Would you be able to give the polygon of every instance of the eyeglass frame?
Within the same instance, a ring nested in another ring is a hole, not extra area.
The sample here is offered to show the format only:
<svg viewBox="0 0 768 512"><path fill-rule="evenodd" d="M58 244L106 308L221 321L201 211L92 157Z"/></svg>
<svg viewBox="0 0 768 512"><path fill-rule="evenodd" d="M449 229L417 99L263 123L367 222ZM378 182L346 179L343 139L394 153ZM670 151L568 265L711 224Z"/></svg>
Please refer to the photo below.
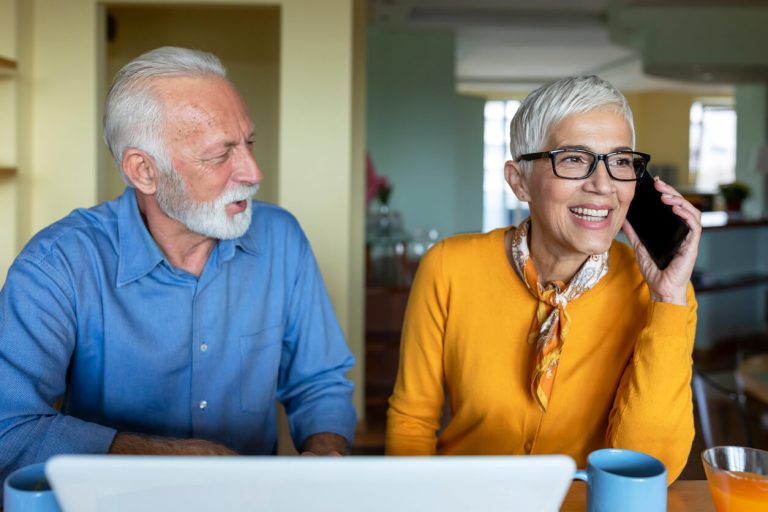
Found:
<svg viewBox="0 0 768 512"><path fill-rule="evenodd" d="M646 153L634 151L624 150L616 151L605 154L601 154L580 148L559 148L550 151L531 153L520 155L517 160L533 161L534 160L549 157L551 162L553 172L555 176L561 179L574 180L581 180L589 178L596 171L599 161L603 161L610 178L616 181L629 182L639 181L647 171L647 166L651 159L651 155ZM559 175L556 169L555 156L566 151L576 152L589 154L594 158L591 166L585 175L581 177L567 177ZM633 179L624 179L615 177L612 173L608 164L608 157L624 153L630 153L634 155L640 155L644 161L644 166L642 172Z"/></svg>

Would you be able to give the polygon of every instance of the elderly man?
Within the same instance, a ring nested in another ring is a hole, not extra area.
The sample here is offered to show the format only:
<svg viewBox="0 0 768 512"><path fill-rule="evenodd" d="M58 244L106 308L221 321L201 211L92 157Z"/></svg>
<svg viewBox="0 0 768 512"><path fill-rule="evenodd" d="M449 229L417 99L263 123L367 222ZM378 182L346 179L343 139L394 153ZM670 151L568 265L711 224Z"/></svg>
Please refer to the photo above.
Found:
<svg viewBox="0 0 768 512"><path fill-rule="evenodd" d="M294 217L276 206L251 201L263 176L252 155L254 128L242 100L214 55L166 46L138 57L118 73L108 98L105 115L105 138L129 188L117 199L89 209L79 209L37 234L13 263L0 296L0 477L17 467L61 453L188 454L273 454L276 449L276 399L286 407L293 440L299 450L316 454L347 453L356 424L351 399L353 386L344 376L353 365L308 242Z"/></svg>

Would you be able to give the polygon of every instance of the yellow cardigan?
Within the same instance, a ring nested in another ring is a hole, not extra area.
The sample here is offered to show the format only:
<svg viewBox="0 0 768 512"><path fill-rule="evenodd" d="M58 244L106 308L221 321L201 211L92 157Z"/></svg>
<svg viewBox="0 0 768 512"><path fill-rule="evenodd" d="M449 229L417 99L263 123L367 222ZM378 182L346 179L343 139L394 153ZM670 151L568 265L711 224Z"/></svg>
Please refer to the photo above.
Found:
<svg viewBox="0 0 768 512"><path fill-rule="evenodd" d="M437 244L422 260L409 299L404 323L398 375L388 413L386 453L406 455L457 454L569 454L584 468L589 452L604 447L628 448L651 454L666 463L671 484L686 464L694 434L690 380L696 320L696 300L689 285L688 307L652 302L631 248L614 241L609 254L609 272L591 291L567 305L572 328L565 342L548 410L542 413L530 394L532 347L526 342L537 304L506 258L503 228L486 234L456 236ZM442 418L444 399L448 401L450 420Z"/></svg>

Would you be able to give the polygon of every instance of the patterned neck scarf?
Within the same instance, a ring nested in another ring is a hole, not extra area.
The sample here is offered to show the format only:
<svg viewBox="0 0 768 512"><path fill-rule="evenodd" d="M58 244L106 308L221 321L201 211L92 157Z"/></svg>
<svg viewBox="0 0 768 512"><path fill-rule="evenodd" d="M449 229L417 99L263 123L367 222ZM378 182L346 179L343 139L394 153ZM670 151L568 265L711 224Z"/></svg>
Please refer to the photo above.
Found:
<svg viewBox="0 0 768 512"><path fill-rule="evenodd" d="M552 281L542 286L529 252L528 239L531 223L530 219L526 219L516 230L512 238L511 249L513 267L534 297L539 301L528 338L528 344L536 343L536 355L532 375L531 392L542 411L546 412L553 387L563 345L570 329L570 319L566 310L567 304L581 296L596 285L608 270L608 252L589 257L576 273L568 285L561 281Z"/></svg>

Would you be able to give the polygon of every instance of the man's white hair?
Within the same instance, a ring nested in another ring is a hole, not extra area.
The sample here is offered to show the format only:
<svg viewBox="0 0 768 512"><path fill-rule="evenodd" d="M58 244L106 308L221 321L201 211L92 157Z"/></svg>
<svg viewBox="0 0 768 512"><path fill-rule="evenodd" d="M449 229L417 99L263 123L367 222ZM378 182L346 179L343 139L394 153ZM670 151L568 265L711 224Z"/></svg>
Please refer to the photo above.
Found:
<svg viewBox="0 0 768 512"><path fill-rule="evenodd" d="M122 68L115 77L107 98L104 116L104 137L124 181L127 185L131 185L122 167L123 152L131 148L139 149L149 154L155 161L162 172L172 172L170 159L165 149L164 116L164 104L153 89L153 79L177 76L214 76L226 79L226 71L217 57L210 53L184 48L166 46L152 50L141 55Z"/></svg>
<svg viewBox="0 0 768 512"><path fill-rule="evenodd" d="M510 150L513 159L519 162L520 155L556 149L546 147L553 127L569 115L586 113L597 110L606 110L615 112L623 116L629 125L632 133L632 148L635 144L635 134L632 111L624 95L610 83L594 75L564 78L542 86L528 95L517 111L510 124ZM521 166L525 172L530 172L532 162L520 161Z"/></svg>

